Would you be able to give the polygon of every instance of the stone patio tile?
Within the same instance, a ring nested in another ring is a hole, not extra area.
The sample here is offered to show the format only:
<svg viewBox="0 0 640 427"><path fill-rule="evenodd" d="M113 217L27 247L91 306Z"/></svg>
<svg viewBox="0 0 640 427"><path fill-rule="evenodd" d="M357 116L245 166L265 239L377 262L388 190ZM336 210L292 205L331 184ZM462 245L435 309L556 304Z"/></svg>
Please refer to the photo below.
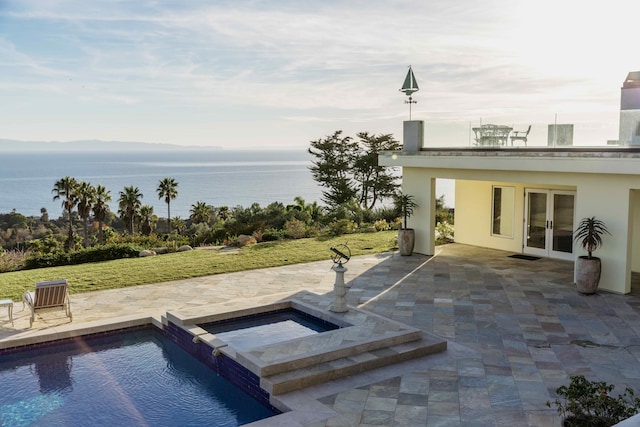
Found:
<svg viewBox="0 0 640 427"><path fill-rule="evenodd" d="M427 415L427 406L399 405L395 409L394 425L422 425L422 426L426 425Z"/></svg>
<svg viewBox="0 0 640 427"><path fill-rule="evenodd" d="M365 410L388 411L394 411L397 405L397 399L389 398L375 397L369 396L365 403Z"/></svg>
<svg viewBox="0 0 640 427"><path fill-rule="evenodd" d="M459 399L458 392L457 390L453 391L441 391L433 390L429 392L428 399L429 402L443 402L458 403Z"/></svg>
<svg viewBox="0 0 640 427"><path fill-rule="evenodd" d="M361 421L361 425L365 426L368 425L372 425L381 426L379 425L389 426L393 425L395 415L395 411L371 410L365 410L362 414Z"/></svg>

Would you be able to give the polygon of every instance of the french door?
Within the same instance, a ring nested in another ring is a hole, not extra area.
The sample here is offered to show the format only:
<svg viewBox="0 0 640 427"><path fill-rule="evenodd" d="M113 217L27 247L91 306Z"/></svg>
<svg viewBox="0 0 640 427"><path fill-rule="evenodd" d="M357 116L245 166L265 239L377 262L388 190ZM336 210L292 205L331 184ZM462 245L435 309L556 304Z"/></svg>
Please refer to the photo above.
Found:
<svg viewBox="0 0 640 427"><path fill-rule="evenodd" d="M573 240L575 192L561 190L525 189L525 207L524 240L523 252L533 255L573 260Z"/></svg>

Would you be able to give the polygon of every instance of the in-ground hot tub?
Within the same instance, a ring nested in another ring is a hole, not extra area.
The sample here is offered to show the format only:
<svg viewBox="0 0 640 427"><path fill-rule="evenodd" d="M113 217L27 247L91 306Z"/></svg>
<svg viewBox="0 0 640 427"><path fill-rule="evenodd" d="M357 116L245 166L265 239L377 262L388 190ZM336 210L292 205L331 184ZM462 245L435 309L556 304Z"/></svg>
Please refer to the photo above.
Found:
<svg viewBox="0 0 640 427"><path fill-rule="evenodd" d="M337 329L340 327L335 324L294 308L288 308L266 312L247 315L199 325L203 329L224 341L230 346L240 350L247 350L253 348L304 337Z"/></svg>

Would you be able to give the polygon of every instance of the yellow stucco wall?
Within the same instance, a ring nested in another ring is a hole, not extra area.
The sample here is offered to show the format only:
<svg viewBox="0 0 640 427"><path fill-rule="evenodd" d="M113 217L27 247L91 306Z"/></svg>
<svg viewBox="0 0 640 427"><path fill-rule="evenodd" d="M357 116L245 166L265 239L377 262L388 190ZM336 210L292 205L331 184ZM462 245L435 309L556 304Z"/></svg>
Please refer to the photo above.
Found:
<svg viewBox="0 0 640 427"><path fill-rule="evenodd" d="M640 190L631 190L632 216L631 214L632 221L630 233L632 237L631 249L632 259L631 263L633 272L640 272Z"/></svg>
<svg viewBox="0 0 640 427"><path fill-rule="evenodd" d="M431 255L433 250L434 222L433 202L435 197L434 186L435 178L456 179L455 206L455 238L456 242L522 253L523 234L524 188L575 190L575 223L585 217L595 216L605 222L613 236L604 236L604 246L594 254L602 259L602 272L600 289L620 293L629 293L631 270L640 272L640 159L614 155L574 158L549 154L549 158L503 155L495 156L483 152L479 155L448 155L432 156L427 153L390 154L380 155L381 164L403 167L403 190L417 196L421 205L410 221L416 232L416 252ZM491 236L491 193L493 185L515 186L514 229L513 238ZM586 254L577 246L574 251L574 257Z"/></svg>
<svg viewBox="0 0 640 427"><path fill-rule="evenodd" d="M524 232L524 221L525 189L567 190L571 191L576 189L566 186L543 184L528 184L500 181L482 181L456 180L455 208L455 242L521 253L523 248ZM513 225L512 237L492 235L492 193L495 186L514 188Z"/></svg>
<svg viewBox="0 0 640 427"><path fill-rule="evenodd" d="M522 195L521 186L512 183L460 180L456 180L455 207L455 242L498 249L515 252L521 252L522 246L522 222L514 219L522 217ZM497 185L515 188L513 237L492 236L492 225L492 188Z"/></svg>
<svg viewBox="0 0 640 427"><path fill-rule="evenodd" d="M551 189L576 191L575 208L575 225L583 218L595 216L605 222L612 236L603 236L604 244L594 255L602 258L602 271L600 289L621 293L630 292L630 271L640 271L640 191L631 189L633 185L640 187L640 181L635 177L631 181L628 176L575 174L572 176L563 176L565 182L573 181L576 186L560 185L551 185L547 179L539 183L534 182L522 183L503 181L482 181L456 180L455 213L455 241L462 243L510 251L518 253L522 252L525 189ZM491 235L492 188L496 185L515 187L515 225L513 239ZM575 256L587 254L579 247L574 247Z"/></svg>

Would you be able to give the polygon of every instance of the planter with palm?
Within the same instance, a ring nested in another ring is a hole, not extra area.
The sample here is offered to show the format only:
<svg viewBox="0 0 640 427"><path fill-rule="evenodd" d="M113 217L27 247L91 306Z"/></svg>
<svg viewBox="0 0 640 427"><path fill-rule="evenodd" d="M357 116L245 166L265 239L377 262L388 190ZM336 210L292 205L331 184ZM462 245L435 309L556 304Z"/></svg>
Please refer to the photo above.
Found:
<svg viewBox="0 0 640 427"><path fill-rule="evenodd" d="M583 294L595 294L600 280L601 270L601 259L592 255L594 251L603 245L602 236L605 234L610 234L604 222L593 217L582 219L574 233L574 240L580 243L583 249L587 251L588 255L578 257L576 261L576 285L579 292Z"/></svg>
<svg viewBox="0 0 640 427"><path fill-rule="evenodd" d="M400 255L404 256L408 256L412 254L415 243L415 230L407 227L408 218L413 215L414 210L419 206L415 201L414 196L398 192L394 197L394 207L398 213L403 219L402 227L398 231L398 246Z"/></svg>

